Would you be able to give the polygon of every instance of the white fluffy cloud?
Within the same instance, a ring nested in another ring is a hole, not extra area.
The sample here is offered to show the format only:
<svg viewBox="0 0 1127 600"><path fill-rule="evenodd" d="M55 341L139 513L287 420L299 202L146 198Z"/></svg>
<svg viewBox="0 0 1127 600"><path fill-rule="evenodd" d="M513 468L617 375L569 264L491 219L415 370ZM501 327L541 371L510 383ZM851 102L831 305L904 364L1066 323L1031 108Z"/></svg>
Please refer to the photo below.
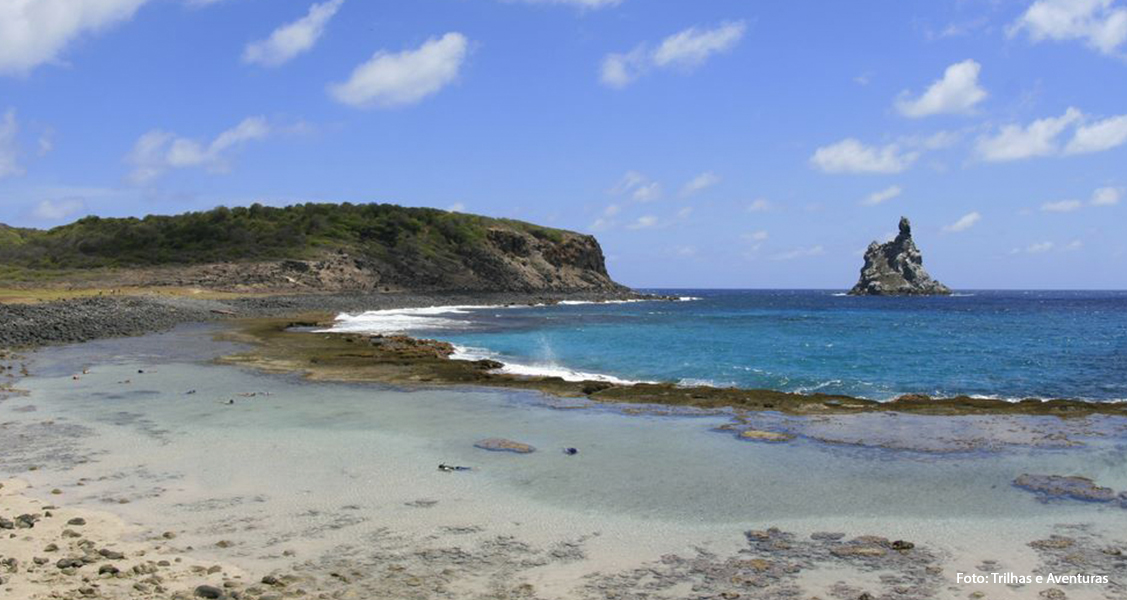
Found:
<svg viewBox="0 0 1127 600"><path fill-rule="evenodd" d="M1073 137L1065 148L1065 154L1078 154L1105 151L1123 145L1127 140L1127 115L1121 115L1078 127Z"/></svg>
<svg viewBox="0 0 1127 600"><path fill-rule="evenodd" d="M746 23L740 22L723 22L715 28L707 29L692 27L667 37L652 51L645 43L628 52L607 54L600 65L600 80L608 87L625 88L652 68L675 68L685 71L690 71L704 63L711 55L729 51L741 40L746 30Z"/></svg>
<svg viewBox="0 0 1127 600"><path fill-rule="evenodd" d="M986 161L997 162L1019 160L1033 157L1053 155L1059 153L1058 137L1069 127L1079 122L1083 116L1081 112L1074 108L1069 108L1062 116L1039 119L1024 127L1012 124L1004 127L994 136L983 136L978 139L976 149L979 157Z"/></svg>
<svg viewBox="0 0 1127 600"><path fill-rule="evenodd" d="M1074 212L1087 206L1098 207L1108 207L1117 205L1121 198L1122 190L1114 187L1102 187L1095 190L1087 202L1076 199L1069 199L1043 203L1039 209L1044 212L1059 213Z"/></svg>
<svg viewBox="0 0 1127 600"><path fill-rule="evenodd" d="M1092 206L1114 206L1118 204L1122 196L1122 190L1111 187L1104 187L1096 190L1093 194L1091 201Z"/></svg>
<svg viewBox="0 0 1127 600"><path fill-rule="evenodd" d="M978 223L982 218L980 213L976 212L972 212L963 216L954 223L943 228L944 232L950 232L954 233L966 231Z"/></svg>
<svg viewBox="0 0 1127 600"><path fill-rule="evenodd" d="M321 37L328 23L340 8L344 0L329 0L319 4L313 4L305 16L276 29L267 39L250 43L246 46L242 58L244 62L271 67L282 65L298 55L311 49Z"/></svg>
<svg viewBox="0 0 1127 600"><path fill-rule="evenodd" d="M1112 0L1037 0L1008 30L1011 37L1025 31L1033 42L1048 40L1060 41L1069 40L1082 40L1089 46L1105 54L1115 54L1127 39L1127 9Z"/></svg>
<svg viewBox="0 0 1127 600"><path fill-rule="evenodd" d="M653 54L652 60L657 67L675 66L685 68L697 67L714 54L729 51L741 40L746 30L746 24L742 22L726 22L713 29L690 28L665 38Z"/></svg>
<svg viewBox="0 0 1127 600"><path fill-rule="evenodd" d="M861 204L867 206L875 206L900 196L903 190L900 186L894 185L882 190L871 194L862 200Z"/></svg>
<svg viewBox="0 0 1127 600"><path fill-rule="evenodd" d="M45 200L41 202L33 209L31 214L33 218L45 221L60 221L68 218L82 211L85 207L84 201L75 199L66 199L57 201Z"/></svg>
<svg viewBox="0 0 1127 600"><path fill-rule="evenodd" d="M976 152L981 159L994 162L1010 161L1038 157L1082 154L1106 151L1127 143L1127 114L1090 122L1082 112L1075 108L1069 108L1063 115L1036 120L1026 126L1012 124L1002 127L996 134L980 136L976 145ZM1060 141L1064 133L1074 127L1071 139L1062 147Z"/></svg>
<svg viewBox="0 0 1127 600"><path fill-rule="evenodd" d="M1041 210L1045 212L1052 212L1061 213L1072 212L1080 209L1084 204L1078 200L1061 200L1063 201L1042 203Z"/></svg>
<svg viewBox="0 0 1127 600"><path fill-rule="evenodd" d="M360 108L382 107L387 108L413 104L439 91L456 79L469 51L469 43L465 35L452 31L439 38L431 38L418 48L394 53L379 51L369 60L356 67L347 82L329 86L330 94L341 103Z"/></svg>
<svg viewBox="0 0 1127 600"><path fill-rule="evenodd" d="M264 117L249 117L234 127L223 132L207 145L195 140L179 137L172 133L159 130L151 130L138 139L126 160L135 167L129 178L132 183L139 185L149 183L169 170L196 167L202 167L211 172L226 172L229 168L228 153L247 142L264 138L270 134L271 128Z"/></svg>
<svg viewBox="0 0 1127 600"><path fill-rule="evenodd" d="M628 171L623 177L609 192L615 195L628 195L636 201L645 203L657 200L662 196L663 190L662 186L659 182L653 181L643 174L636 171Z"/></svg>
<svg viewBox="0 0 1127 600"><path fill-rule="evenodd" d="M25 170L20 166L18 157L19 153L17 135L18 137L19 126L14 109L8 109L0 121L0 179L12 176L24 175Z"/></svg>
<svg viewBox="0 0 1127 600"><path fill-rule="evenodd" d="M148 0L2 0L0 4L0 74L25 74L45 63L54 62L70 43L82 35L101 31L130 18Z"/></svg>
<svg viewBox="0 0 1127 600"><path fill-rule="evenodd" d="M695 177L683 186L681 193L681 197L689 197L718 184L722 179L712 171L702 173Z"/></svg>
<svg viewBox="0 0 1127 600"><path fill-rule="evenodd" d="M868 146L853 138L848 138L834 144L818 148L810 159L812 166L827 173L898 173L903 171L918 159L920 152L902 149L899 144L893 143L880 147Z"/></svg>
<svg viewBox="0 0 1127 600"><path fill-rule="evenodd" d="M920 96L913 98L909 92L902 93L896 104L898 111L904 116L916 118L939 114L951 114L968 113L976 105L987 97L987 93L977 82L982 66L974 60L967 60L947 66L943 77L935 82Z"/></svg>
<svg viewBox="0 0 1127 600"><path fill-rule="evenodd" d="M627 226L628 229L635 230L652 228L658 225L659 220L656 216L650 215L646 215L638 218L632 223Z"/></svg>

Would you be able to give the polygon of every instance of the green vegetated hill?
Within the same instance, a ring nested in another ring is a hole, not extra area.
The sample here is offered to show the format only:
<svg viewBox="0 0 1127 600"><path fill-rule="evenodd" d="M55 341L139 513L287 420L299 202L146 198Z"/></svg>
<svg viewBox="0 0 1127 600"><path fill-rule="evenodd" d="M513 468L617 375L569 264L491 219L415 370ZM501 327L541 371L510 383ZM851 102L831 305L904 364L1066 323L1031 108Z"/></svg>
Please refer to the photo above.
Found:
<svg viewBox="0 0 1127 600"><path fill-rule="evenodd" d="M514 291L618 288L607 275L601 249L593 237L516 221L422 208L409 208L386 204L306 204L277 208L258 205L146 218L110 218L86 217L71 224L44 231L0 226L0 261L11 274L15 269L34 272L82 269L139 270L154 273L178 272L176 281L141 281L145 284L175 283L238 287L307 287L333 290L355 288L441 289Z"/></svg>

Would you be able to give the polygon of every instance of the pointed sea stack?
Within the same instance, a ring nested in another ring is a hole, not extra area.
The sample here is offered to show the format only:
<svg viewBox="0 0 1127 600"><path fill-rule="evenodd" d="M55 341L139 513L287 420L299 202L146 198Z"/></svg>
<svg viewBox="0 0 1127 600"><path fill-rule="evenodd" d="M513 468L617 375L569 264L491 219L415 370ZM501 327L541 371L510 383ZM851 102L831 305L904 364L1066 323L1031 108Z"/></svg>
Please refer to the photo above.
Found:
<svg viewBox="0 0 1127 600"><path fill-rule="evenodd" d="M850 295L950 295L952 290L932 279L922 266L922 256L912 239L910 222L906 217L902 217L899 224L899 234L893 241L883 244L873 241L865 253L865 262L861 271L860 280L850 291Z"/></svg>

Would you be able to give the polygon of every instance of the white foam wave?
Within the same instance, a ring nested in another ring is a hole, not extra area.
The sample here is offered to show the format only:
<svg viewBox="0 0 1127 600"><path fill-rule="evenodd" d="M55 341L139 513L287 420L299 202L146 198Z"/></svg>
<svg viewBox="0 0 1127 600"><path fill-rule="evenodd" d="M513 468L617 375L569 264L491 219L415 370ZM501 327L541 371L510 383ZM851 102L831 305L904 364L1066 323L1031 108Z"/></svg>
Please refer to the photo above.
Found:
<svg viewBox="0 0 1127 600"><path fill-rule="evenodd" d="M487 359L501 362L503 366L492 372L498 373L529 377L558 377L566 381L598 381L622 385L630 385L638 383L653 383L645 381L625 379L605 374L585 372L550 363L524 364L502 361L498 355L486 349L460 346L455 345L455 351L450 357L451 359L473 361Z"/></svg>
<svg viewBox="0 0 1127 600"><path fill-rule="evenodd" d="M557 305L565 305L569 306L582 305L609 304L626 304L650 301L646 299L624 299L622 300L588 301L582 300L566 300L555 303ZM537 306L550 306L544 304L534 305Z"/></svg>
<svg viewBox="0 0 1127 600"><path fill-rule="evenodd" d="M469 320L454 318L450 316L470 314L470 310L504 308L500 306L438 306L433 307L375 310L354 315L345 313L338 315L333 326L317 333L357 333L380 334L402 333L413 330L450 329L460 329L470 326Z"/></svg>

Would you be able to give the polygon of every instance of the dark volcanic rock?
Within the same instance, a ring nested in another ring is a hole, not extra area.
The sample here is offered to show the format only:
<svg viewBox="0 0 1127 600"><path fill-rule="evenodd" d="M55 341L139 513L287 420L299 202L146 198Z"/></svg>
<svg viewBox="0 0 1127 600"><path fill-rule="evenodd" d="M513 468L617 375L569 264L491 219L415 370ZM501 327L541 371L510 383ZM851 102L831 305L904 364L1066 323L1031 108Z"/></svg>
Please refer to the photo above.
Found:
<svg viewBox="0 0 1127 600"><path fill-rule="evenodd" d="M1085 477L1073 476L1023 474L1013 481L1014 486L1036 493L1047 499L1058 499L1065 498L1093 502L1110 502L1116 499L1116 493L1110 488L1097 486L1093 480Z"/></svg>
<svg viewBox="0 0 1127 600"><path fill-rule="evenodd" d="M893 241L883 244L871 243L865 254L865 263L861 271L860 280L849 293L853 295L947 295L951 293L950 289L931 278L922 265L922 255L912 240L910 222L906 217L902 217L899 226L899 234Z"/></svg>

